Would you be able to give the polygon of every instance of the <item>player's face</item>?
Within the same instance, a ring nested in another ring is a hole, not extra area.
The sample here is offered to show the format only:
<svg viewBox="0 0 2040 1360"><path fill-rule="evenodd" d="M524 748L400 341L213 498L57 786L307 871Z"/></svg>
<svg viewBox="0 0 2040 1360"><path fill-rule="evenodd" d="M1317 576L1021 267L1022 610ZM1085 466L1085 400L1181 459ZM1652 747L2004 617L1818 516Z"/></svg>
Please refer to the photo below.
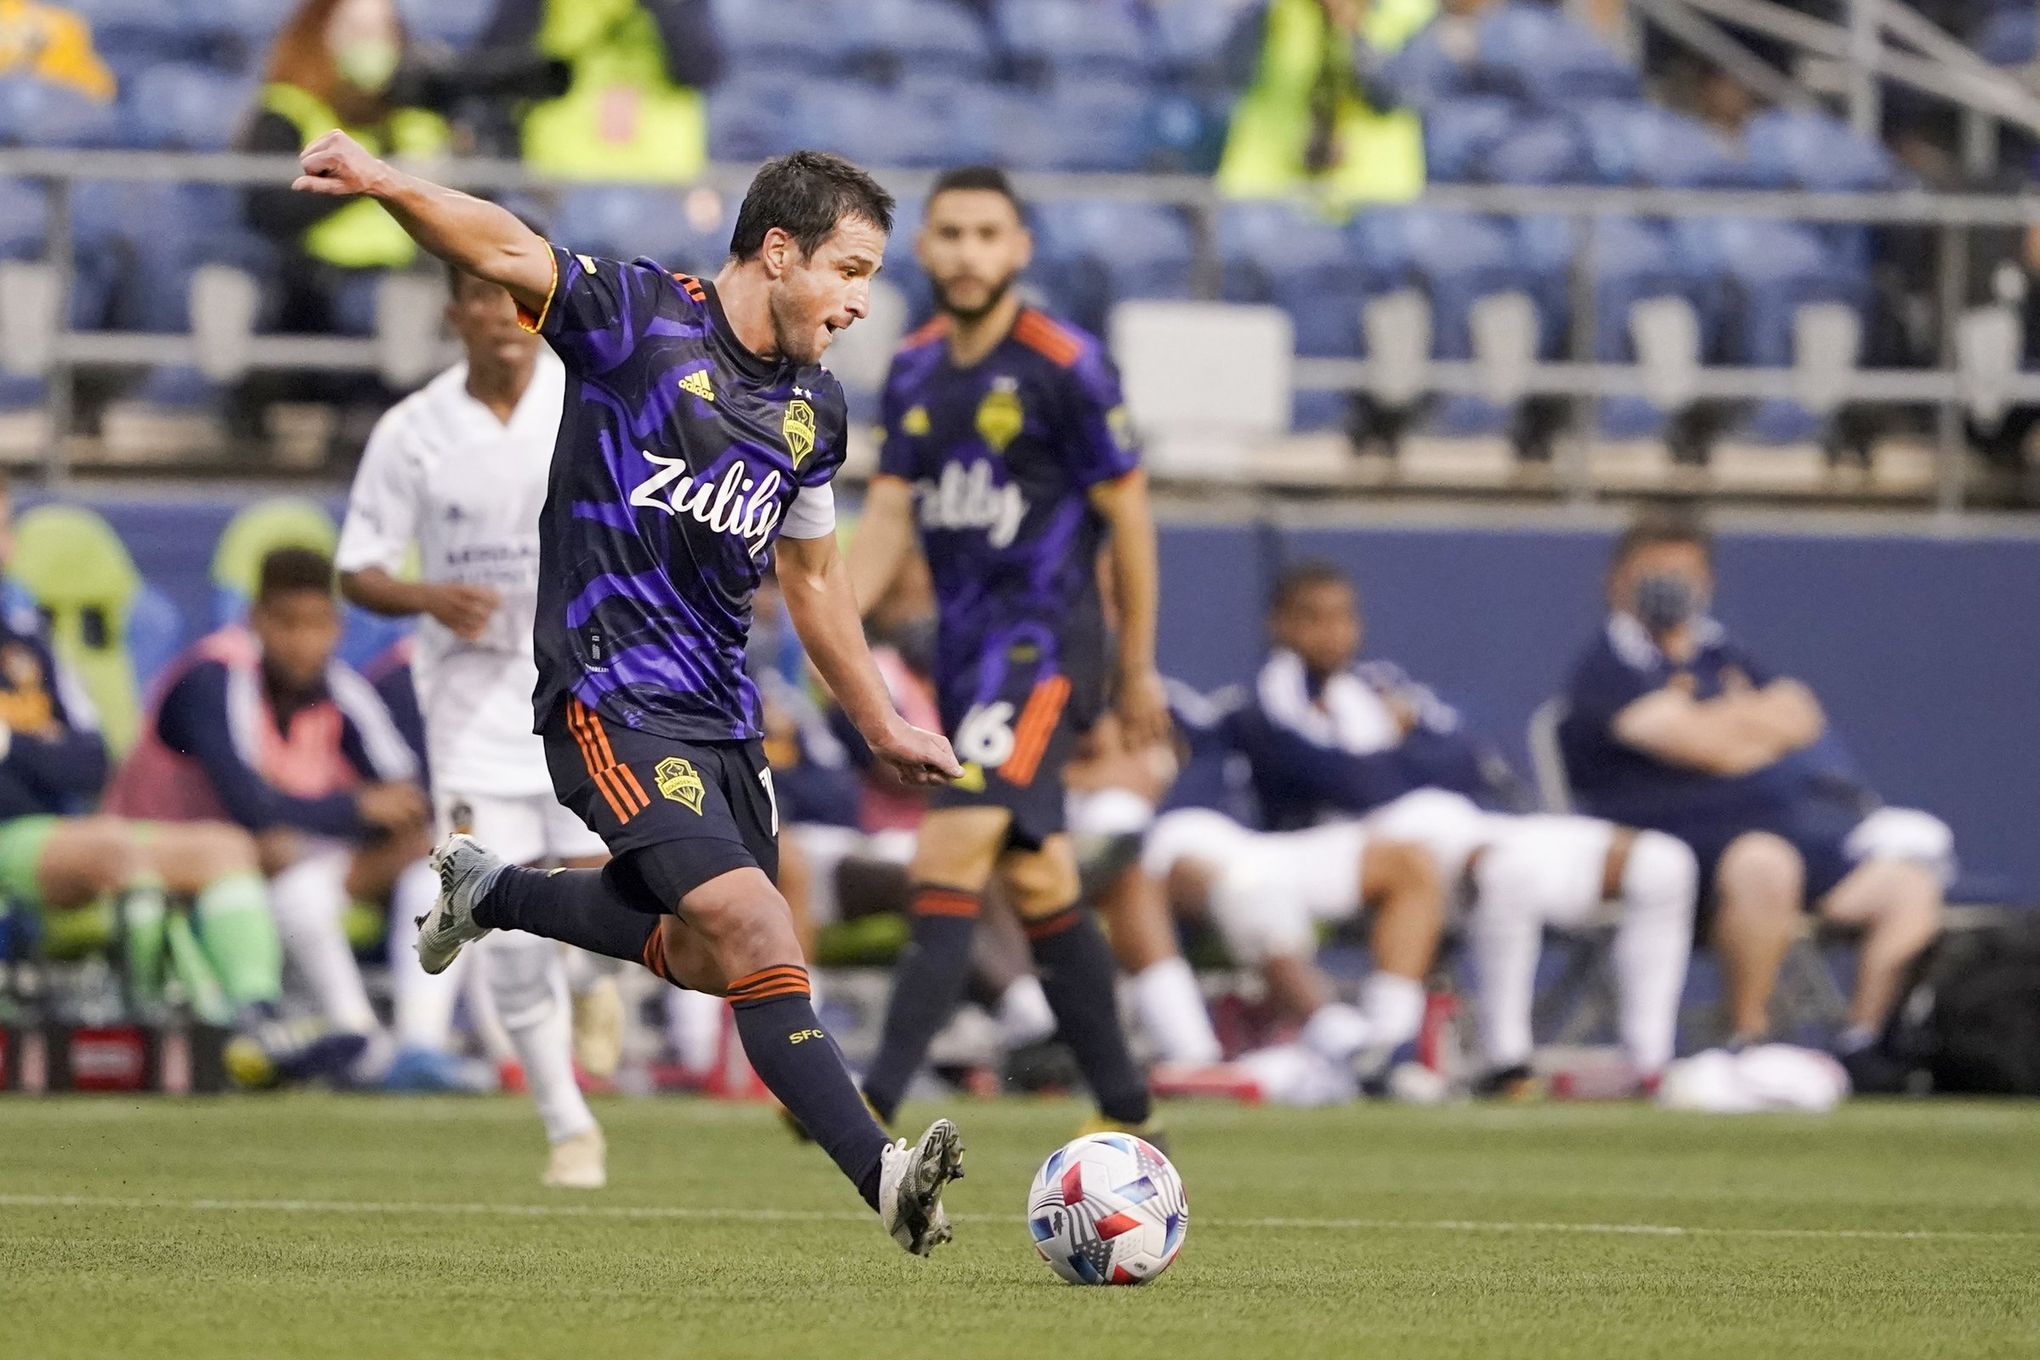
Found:
<svg viewBox="0 0 2040 1360"><path fill-rule="evenodd" d="M1622 612L1637 613L1637 589L1642 582L1656 578L1676 579L1684 584L1697 612L1704 612L1711 602L1714 583L1708 555L1700 545L1686 543L1656 543L1638 548L1617 570L1611 588L1612 604Z"/></svg>
<svg viewBox="0 0 2040 1360"><path fill-rule="evenodd" d="M1348 667L1359 654L1362 637L1362 627L1354 591L1345 584L1326 582L1308 586L1296 593L1275 618L1276 641L1298 654L1310 670L1327 674Z"/></svg>
<svg viewBox="0 0 2040 1360"><path fill-rule="evenodd" d="M881 266L887 235L874 224L858 217L845 217L811 255L804 255L792 238L775 228L768 236L763 250L769 264L776 272L769 301L777 352L799 366L818 362L837 332L868 314L871 282Z"/></svg>
<svg viewBox="0 0 2040 1360"><path fill-rule="evenodd" d="M996 308L1031 260L1032 239L1012 201L994 190L958 189L940 194L930 201L917 245L917 257L930 280L940 309L964 321L973 321Z"/></svg>
<svg viewBox="0 0 2040 1360"><path fill-rule="evenodd" d="M541 340L518 325L514 302L505 288L463 274L456 284L446 312L448 325L460 340L471 367L526 366L535 353Z"/></svg>
<svg viewBox="0 0 2040 1360"><path fill-rule="evenodd" d="M249 623L260 646L265 665L276 680L293 689L309 690L323 673L338 643L341 629L338 608L330 593L314 590L288 590L259 601L250 612Z"/></svg>

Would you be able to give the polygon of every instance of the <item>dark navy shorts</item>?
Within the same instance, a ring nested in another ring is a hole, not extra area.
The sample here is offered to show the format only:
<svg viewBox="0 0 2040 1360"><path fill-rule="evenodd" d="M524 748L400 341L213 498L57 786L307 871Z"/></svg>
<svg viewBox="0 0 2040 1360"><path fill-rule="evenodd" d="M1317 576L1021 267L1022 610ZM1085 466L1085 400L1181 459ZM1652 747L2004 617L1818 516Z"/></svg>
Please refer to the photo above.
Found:
<svg viewBox="0 0 2040 1360"><path fill-rule="evenodd" d="M1012 814L1007 843L1021 849L1038 849L1048 837L1064 831L1066 822L1063 771L1074 757L1079 739L1095 723L1098 709L1094 686L1082 684L1063 672L1032 673L1015 670L998 686L971 691L973 702L943 702L943 720L965 777L936 791L931 800L932 808L997 806Z"/></svg>
<svg viewBox="0 0 2040 1360"><path fill-rule="evenodd" d="M778 819L770 769L760 741L687 742L622 727L570 696L541 731L549 769L558 800L604 840L615 860L624 863L667 912L676 911L681 898L700 885L734 869L757 867L776 882L778 866Z"/></svg>
<svg viewBox="0 0 2040 1360"><path fill-rule="evenodd" d="M1862 809L1849 802L1815 800L1755 817L1670 824L1661 828L1685 842L1694 850L1700 871L1698 916L1703 932L1713 917L1716 875L1721 858L1736 839L1750 832L1771 832L1797 848L1805 864L1804 908L1811 911L1855 867L1844 847L1849 836L1862 819Z"/></svg>

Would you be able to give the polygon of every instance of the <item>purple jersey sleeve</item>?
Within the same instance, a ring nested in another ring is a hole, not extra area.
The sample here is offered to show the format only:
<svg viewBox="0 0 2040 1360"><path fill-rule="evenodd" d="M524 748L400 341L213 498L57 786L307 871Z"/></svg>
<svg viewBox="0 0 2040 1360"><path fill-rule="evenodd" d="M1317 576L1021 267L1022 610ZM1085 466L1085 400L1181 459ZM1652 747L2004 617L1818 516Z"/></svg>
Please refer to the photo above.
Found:
<svg viewBox="0 0 2040 1360"><path fill-rule="evenodd" d="M909 406L900 364L896 359L889 374L881 399L881 441L878 463L879 474L912 480L916 473L915 437L903 427Z"/></svg>
<svg viewBox="0 0 2040 1360"><path fill-rule="evenodd" d="M1118 372L1100 345L1088 345L1069 371L1066 438L1063 443L1071 476L1078 485L1087 488L1128 474L1139 465L1139 453L1125 408Z"/></svg>
<svg viewBox="0 0 2040 1360"><path fill-rule="evenodd" d="M662 301L679 293L674 279L653 261L643 259L630 263L574 253L550 244L555 278L545 305L535 317L520 306L518 320L525 329L546 338L568 368L591 374L606 374L626 361L649 329Z"/></svg>

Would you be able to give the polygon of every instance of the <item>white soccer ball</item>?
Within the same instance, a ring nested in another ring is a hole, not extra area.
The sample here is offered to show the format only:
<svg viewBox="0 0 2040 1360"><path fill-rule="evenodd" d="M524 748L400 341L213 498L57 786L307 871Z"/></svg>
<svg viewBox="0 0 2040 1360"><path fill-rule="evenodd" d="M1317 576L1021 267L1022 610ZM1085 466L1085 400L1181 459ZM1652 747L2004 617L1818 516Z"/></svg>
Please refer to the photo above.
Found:
<svg viewBox="0 0 2040 1360"><path fill-rule="evenodd" d="M1051 1155L1035 1177L1028 1200L1027 1221L1036 1247L1051 1269L1067 1283L1091 1285L1143 1284L1162 1273L1178 1255L1187 1232L1188 1206L1182 1179L1163 1154L1147 1142L1130 1134L1108 1133L1079 1137Z"/></svg>

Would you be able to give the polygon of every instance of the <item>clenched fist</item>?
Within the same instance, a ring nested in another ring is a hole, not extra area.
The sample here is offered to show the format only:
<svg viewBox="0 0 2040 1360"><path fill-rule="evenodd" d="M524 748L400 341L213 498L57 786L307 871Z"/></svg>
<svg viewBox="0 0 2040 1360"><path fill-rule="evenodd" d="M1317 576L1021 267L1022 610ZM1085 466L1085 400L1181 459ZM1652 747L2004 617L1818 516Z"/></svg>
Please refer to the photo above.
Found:
<svg viewBox="0 0 2040 1360"><path fill-rule="evenodd" d="M334 130L319 137L300 154L302 174L292 183L293 190L336 196L349 196L373 193L380 182L390 172L387 164L370 153L344 131Z"/></svg>

